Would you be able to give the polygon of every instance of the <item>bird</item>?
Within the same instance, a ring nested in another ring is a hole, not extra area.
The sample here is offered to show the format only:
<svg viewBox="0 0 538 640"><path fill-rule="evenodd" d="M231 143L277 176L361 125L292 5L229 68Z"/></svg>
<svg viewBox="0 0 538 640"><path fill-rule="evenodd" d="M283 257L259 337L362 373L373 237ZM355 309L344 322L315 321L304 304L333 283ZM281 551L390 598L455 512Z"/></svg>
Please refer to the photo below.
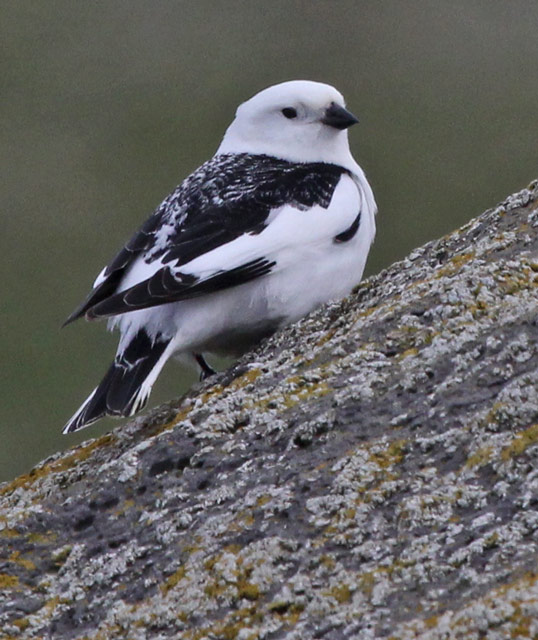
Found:
<svg viewBox="0 0 538 640"><path fill-rule="evenodd" d="M63 428L64 435L81 429L106 416L132 416L146 405L154 383L167 360L173 356L198 366L202 380L216 373L206 360L207 353L238 357L282 327L295 322L323 304L346 297L360 281L375 233L376 202L367 178L349 150L348 129L359 121L346 107L342 94L331 85L307 80L293 80L270 86L240 105L214 156L189 175L156 209L98 276L87 298L67 319L64 326L83 316L88 320L108 319L109 329L119 329L120 337L116 355L105 376Z"/></svg>

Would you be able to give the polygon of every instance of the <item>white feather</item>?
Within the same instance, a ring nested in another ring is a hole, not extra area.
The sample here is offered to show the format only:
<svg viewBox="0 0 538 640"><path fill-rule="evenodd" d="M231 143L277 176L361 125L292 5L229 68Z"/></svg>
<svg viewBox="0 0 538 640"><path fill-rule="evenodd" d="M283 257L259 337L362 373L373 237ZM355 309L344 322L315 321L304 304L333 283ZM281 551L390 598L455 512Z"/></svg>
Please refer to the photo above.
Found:
<svg viewBox="0 0 538 640"><path fill-rule="evenodd" d="M321 243L328 252L328 255L318 255L318 259L322 261L331 259L330 254L333 250L337 255L341 247L331 247L332 239L351 225L360 210L361 198L355 182L348 176L344 174L335 190L330 206L326 209L318 205L306 210L287 205L279 208L266 228L260 233L242 235L233 241L204 254L180 267L180 271L205 279L219 271L231 269L259 258L265 258L277 261L276 270L280 271L312 257L312 251L316 252Z"/></svg>

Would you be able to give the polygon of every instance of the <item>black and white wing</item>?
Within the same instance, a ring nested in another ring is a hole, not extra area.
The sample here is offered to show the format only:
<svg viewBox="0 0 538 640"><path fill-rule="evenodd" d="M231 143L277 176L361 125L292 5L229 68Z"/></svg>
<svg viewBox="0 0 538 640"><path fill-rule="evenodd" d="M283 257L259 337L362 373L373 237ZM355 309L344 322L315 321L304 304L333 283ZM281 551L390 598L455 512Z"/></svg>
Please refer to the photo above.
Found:
<svg viewBox="0 0 538 640"><path fill-rule="evenodd" d="M225 154L215 156L187 178L159 207L98 277L88 298L69 317L65 324L85 315L88 319L111 316L195 297L239 285L267 274L279 267L279 250L285 247L288 253L301 238L297 236L297 219L293 225L286 224L286 212L300 213L305 235L333 233L336 242L346 240L356 232L360 219L360 197L347 170L337 165L324 163L294 163L262 155ZM346 189L354 189L351 207L338 206L338 216L328 211L336 189L343 178L347 180ZM321 220L312 226L308 211L326 211Z"/></svg>

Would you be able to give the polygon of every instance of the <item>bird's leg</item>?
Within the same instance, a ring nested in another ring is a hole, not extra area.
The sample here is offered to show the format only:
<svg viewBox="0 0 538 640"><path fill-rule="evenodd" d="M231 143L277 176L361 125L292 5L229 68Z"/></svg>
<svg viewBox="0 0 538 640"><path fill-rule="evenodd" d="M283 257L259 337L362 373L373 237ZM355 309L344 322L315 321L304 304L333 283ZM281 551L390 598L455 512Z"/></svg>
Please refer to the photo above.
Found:
<svg viewBox="0 0 538 640"><path fill-rule="evenodd" d="M211 366L207 363L202 354L193 352L193 356L199 366L201 370L200 375L200 381L202 381L213 375L217 373Z"/></svg>

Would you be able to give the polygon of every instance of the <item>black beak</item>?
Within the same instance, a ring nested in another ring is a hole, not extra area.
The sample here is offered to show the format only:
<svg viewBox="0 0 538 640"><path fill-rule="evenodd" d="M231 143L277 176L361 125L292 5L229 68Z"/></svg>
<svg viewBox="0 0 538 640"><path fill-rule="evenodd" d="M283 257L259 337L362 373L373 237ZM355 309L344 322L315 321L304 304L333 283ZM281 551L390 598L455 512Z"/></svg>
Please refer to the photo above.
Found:
<svg viewBox="0 0 538 640"><path fill-rule="evenodd" d="M346 129L354 124L358 123L358 118L343 107L333 102L332 102L326 110L321 122L332 127L342 130Z"/></svg>

